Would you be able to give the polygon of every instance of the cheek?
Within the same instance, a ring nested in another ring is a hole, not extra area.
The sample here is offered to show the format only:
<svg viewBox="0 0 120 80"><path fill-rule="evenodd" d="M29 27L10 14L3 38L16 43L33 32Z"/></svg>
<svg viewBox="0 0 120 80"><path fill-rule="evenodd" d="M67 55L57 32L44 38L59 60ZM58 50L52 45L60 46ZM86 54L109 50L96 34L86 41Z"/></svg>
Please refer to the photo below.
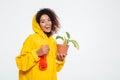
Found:
<svg viewBox="0 0 120 80"><path fill-rule="evenodd" d="M43 28L45 27L45 24L40 24L40 27Z"/></svg>
<svg viewBox="0 0 120 80"><path fill-rule="evenodd" d="M50 21L51 26L52 24L52 22Z"/></svg>
<svg viewBox="0 0 120 80"><path fill-rule="evenodd" d="M43 27L46 25L44 23L40 23L40 26Z"/></svg>
<svg viewBox="0 0 120 80"><path fill-rule="evenodd" d="M52 22L50 23L51 25L52 27Z"/></svg>
<svg viewBox="0 0 120 80"><path fill-rule="evenodd" d="M40 24L41 29L44 31L45 29L45 25L44 24Z"/></svg>

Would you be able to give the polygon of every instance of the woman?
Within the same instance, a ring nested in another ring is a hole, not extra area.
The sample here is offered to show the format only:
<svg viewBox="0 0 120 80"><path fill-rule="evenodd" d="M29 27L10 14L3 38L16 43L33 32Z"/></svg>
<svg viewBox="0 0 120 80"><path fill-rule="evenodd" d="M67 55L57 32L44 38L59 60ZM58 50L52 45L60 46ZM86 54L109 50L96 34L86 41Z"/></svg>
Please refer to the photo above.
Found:
<svg viewBox="0 0 120 80"><path fill-rule="evenodd" d="M57 72L61 70L65 62L65 59L66 55L58 54L57 53L56 41L53 39L52 35L57 32L59 27L59 23L58 18L54 11L48 8L44 8L37 12L33 18L32 22L32 26L33 30L35 33L28 36L24 43L21 51L19 56L16 57L16 63L19 70L19 80L57 80ZM43 56L45 56L44 57L46 61L44 61ZM43 64L44 66L40 65ZM43 61L41 61L42 59Z"/></svg>

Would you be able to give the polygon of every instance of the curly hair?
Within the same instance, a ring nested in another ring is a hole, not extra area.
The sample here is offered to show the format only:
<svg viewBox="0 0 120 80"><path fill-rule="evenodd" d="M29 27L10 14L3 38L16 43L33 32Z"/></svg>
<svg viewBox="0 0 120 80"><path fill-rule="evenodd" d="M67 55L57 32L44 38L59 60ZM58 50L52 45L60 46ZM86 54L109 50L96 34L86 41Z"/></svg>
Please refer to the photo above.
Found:
<svg viewBox="0 0 120 80"><path fill-rule="evenodd" d="M50 18L52 22L52 27L51 32L52 34L57 32L60 27L60 24L58 20L58 17L52 9L46 8L42 8L44 9L40 9L37 13L36 16L36 20L38 24L39 24L41 16L44 14L48 15Z"/></svg>

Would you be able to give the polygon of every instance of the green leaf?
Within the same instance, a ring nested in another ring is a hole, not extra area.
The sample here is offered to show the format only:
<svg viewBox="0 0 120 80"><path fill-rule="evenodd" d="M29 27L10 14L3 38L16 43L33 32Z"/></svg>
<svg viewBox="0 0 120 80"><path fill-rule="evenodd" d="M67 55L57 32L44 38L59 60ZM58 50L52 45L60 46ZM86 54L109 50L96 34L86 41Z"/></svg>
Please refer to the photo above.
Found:
<svg viewBox="0 0 120 80"><path fill-rule="evenodd" d="M59 36L56 36L56 39L60 39L64 40L63 37Z"/></svg>
<svg viewBox="0 0 120 80"><path fill-rule="evenodd" d="M68 40L64 35L64 40L63 44L68 44Z"/></svg>
<svg viewBox="0 0 120 80"><path fill-rule="evenodd" d="M75 48L79 49L79 43L78 45L77 41L73 40L70 40L73 44Z"/></svg>
<svg viewBox="0 0 120 80"><path fill-rule="evenodd" d="M70 34L67 32L66 31L67 38L70 39Z"/></svg>

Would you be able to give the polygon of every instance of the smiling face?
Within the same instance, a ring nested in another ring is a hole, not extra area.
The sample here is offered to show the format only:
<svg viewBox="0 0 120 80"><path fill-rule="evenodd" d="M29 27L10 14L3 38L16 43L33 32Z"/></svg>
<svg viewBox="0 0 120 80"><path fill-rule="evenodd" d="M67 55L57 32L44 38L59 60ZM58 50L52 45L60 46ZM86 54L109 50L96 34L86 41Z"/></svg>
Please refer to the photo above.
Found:
<svg viewBox="0 0 120 80"><path fill-rule="evenodd" d="M41 27L42 30L47 33L51 32L52 24L52 22L49 16L45 14L43 14L40 18L40 22L39 23Z"/></svg>

